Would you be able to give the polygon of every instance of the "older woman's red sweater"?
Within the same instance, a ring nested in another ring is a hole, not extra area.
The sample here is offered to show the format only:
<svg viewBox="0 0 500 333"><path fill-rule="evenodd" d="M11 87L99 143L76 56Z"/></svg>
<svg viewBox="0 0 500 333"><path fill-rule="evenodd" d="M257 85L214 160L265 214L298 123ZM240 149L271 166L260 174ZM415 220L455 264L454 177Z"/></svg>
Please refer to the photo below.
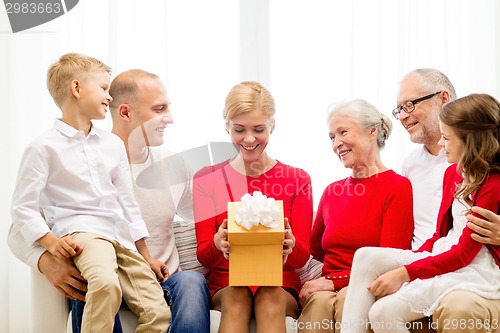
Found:
<svg viewBox="0 0 500 333"><path fill-rule="evenodd" d="M413 218L412 189L410 181L406 178L397 174L392 169L370 177L361 179L349 178L330 184L325 190L320 201L311 236L311 252L316 259L324 262L322 274L327 278L333 280L335 290L339 290L348 285L354 253L358 249L365 246L386 247L410 249L414 225Z"/></svg>

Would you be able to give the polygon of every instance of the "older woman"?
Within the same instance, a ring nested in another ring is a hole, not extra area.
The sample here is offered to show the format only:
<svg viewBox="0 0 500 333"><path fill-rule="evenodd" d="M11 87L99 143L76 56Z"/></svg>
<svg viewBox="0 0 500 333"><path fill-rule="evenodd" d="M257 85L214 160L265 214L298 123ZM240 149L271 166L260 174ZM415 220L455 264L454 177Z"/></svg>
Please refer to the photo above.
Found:
<svg viewBox="0 0 500 333"><path fill-rule="evenodd" d="M392 247L406 249L410 248L413 230L412 189L409 181L386 167L381 161L380 152L390 134L392 126L390 120L369 103L360 98L335 104L331 109L328 117L329 133L333 150L345 167L352 170L350 177L330 184L325 190L319 204L311 235L311 250L313 257L324 262L322 277L305 283L299 296L303 309L298 322L299 332L340 332L343 305L349 281L352 262L355 251L359 248L366 246Z"/></svg>
<svg viewBox="0 0 500 333"><path fill-rule="evenodd" d="M270 136L273 131L275 107L273 98L267 89L257 82L242 82L231 89L226 99L224 113L226 128L234 145L239 151L235 158L217 165L201 169L194 177L193 190L195 225L198 244L197 253L200 263L211 270L208 281L212 297L212 307L221 311L221 320L219 332L248 332L251 315L255 315L257 332L285 332L285 315L297 317L299 308L297 300L301 285L295 269L304 266L310 255L309 242L312 220L312 198L310 177L305 171L284 164L268 155L266 149ZM230 250L230 245L227 239L227 203L231 201L239 201L243 194L259 191L269 197L283 201L286 232L283 247L284 262L283 269L283 287L240 287L228 286L228 257Z"/></svg>

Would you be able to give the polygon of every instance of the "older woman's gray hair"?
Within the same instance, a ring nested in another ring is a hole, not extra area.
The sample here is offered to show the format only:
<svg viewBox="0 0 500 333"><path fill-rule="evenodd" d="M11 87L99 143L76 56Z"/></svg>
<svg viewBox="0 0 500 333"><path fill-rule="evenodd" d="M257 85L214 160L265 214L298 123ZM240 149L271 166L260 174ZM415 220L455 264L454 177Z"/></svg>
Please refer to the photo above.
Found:
<svg viewBox="0 0 500 333"><path fill-rule="evenodd" d="M333 115L340 115L354 119L360 123L366 129L377 128L378 137L377 138L377 146L381 149L385 146L385 142L390 136L392 129L392 122L388 117L378 111L375 106L363 99L357 98L355 99L343 101L329 105L327 123L329 124Z"/></svg>

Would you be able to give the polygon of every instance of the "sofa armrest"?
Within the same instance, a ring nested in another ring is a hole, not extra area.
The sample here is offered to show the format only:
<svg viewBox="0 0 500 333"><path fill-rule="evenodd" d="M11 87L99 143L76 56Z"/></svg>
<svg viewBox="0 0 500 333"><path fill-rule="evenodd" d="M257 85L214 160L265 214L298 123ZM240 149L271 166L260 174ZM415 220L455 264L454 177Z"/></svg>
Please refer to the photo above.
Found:
<svg viewBox="0 0 500 333"><path fill-rule="evenodd" d="M62 294L46 279L44 275L37 271L32 269L32 306L31 313L32 315L31 332L48 333L62 333L66 332L66 328L69 310L69 306L67 298Z"/></svg>

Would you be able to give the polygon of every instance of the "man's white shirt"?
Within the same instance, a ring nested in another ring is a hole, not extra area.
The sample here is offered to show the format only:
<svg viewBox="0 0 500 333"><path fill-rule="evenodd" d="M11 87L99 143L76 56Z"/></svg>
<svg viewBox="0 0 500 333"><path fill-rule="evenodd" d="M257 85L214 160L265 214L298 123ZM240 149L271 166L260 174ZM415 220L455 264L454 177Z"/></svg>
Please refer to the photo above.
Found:
<svg viewBox="0 0 500 333"><path fill-rule="evenodd" d="M437 219L442 197L442 189L444 173L450 165L443 150L441 150L437 156L430 154L423 144L422 146L413 151L405 158L402 168L402 175L408 178L412 184L413 192L413 202L414 220L415 224L412 245L413 250L417 249L429 238L433 235L436 230Z"/></svg>

